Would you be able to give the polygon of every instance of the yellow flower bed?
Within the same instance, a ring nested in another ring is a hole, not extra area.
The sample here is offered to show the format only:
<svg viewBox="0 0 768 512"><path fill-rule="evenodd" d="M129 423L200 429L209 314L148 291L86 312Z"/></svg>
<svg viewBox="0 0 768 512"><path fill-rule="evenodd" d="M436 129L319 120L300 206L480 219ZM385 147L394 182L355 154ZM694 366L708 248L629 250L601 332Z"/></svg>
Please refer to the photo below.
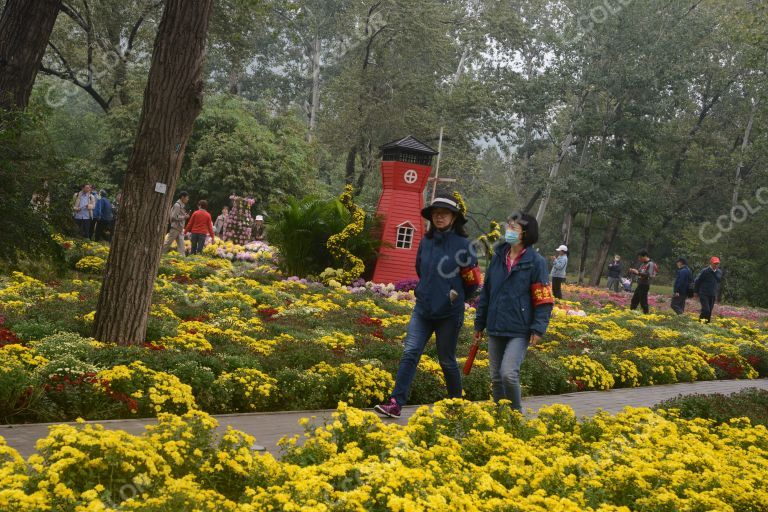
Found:
<svg viewBox="0 0 768 512"><path fill-rule="evenodd" d="M107 261L103 258L96 256L83 256L75 265L76 269L84 272L95 273L95 274L103 272Z"/></svg>
<svg viewBox="0 0 768 512"><path fill-rule="evenodd" d="M264 373L255 369L242 368L229 373L226 372L220 375L215 384L224 388L230 388L229 390L234 396L232 399L239 410L248 410L253 411L262 408L262 405L270 396L275 389L277 381Z"/></svg>
<svg viewBox="0 0 768 512"><path fill-rule="evenodd" d="M343 332L334 332L329 335L322 336L314 340L317 343L331 348L335 350L341 350L350 348L354 346L355 340L354 336L342 333Z"/></svg>
<svg viewBox="0 0 768 512"><path fill-rule="evenodd" d="M586 356L569 356L560 358L562 362L569 371L571 381L576 385L579 390L604 390L611 389L614 385L615 381L612 375L607 371L603 365Z"/></svg>
<svg viewBox="0 0 768 512"><path fill-rule="evenodd" d="M544 407L530 420L495 404L448 400L418 410L405 426L383 422L374 415L341 404L328 423L318 428L305 421L306 437L300 447L295 438L283 440L284 459L252 452L253 437L231 430L215 436L217 421L195 410L183 416L160 415L158 423L139 437L90 425L54 426L47 438L38 442L38 453L25 461L0 438L0 509L9 511L68 510L76 511L121 510L152 512L183 510L249 512L296 510L409 510L518 511L613 512L679 510L693 511L762 510L768 501L768 429L738 419L718 427L705 420L683 420L670 413L628 408L618 415L600 414L580 421L569 407L558 405Z"/></svg>
<svg viewBox="0 0 768 512"><path fill-rule="evenodd" d="M196 408L195 399L190 386L179 381L178 377L163 372L159 372L146 367L142 362L136 361L127 366L121 365L98 372L97 377L99 381L97 385L102 387L106 393L120 397L129 396L125 400L133 413L144 412L158 413L163 412L185 412Z"/></svg>

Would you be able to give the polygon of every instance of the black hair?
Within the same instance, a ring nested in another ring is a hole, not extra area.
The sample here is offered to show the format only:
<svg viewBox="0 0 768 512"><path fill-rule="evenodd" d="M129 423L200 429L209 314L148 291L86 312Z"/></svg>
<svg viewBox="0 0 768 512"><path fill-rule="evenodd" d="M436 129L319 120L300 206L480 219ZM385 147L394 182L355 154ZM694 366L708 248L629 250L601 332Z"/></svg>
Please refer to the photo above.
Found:
<svg viewBox="0 0 768 512"><path fill-rule="evenodd" d="M454 222L451 229L452 229L454 233L465 238L468 238L468 234L465 227L465 223L457 222L454 219ZM430 226L424 236L427 238L431 239L438 230L435 226L434 223L430 223ZM459 214L455 214L457 219Z"/></svg>
<svg viewBox="0 0 768 512"><path fill-rule="evenodd" d="M650 257L650 256L647 250L642 250L638 252L638 256L643 257Z"/></svg>
<svg viewBox="0 0 768 512"><path fill-rule="evenodd" d="M103 197L107 197L107 192L105 190L101 190L100 192L100 196Z"/></svg>
<svg viewBox="0 0 768 512"><path fill-rule="evenodd" d="M538 222L535 217L527 213L520 211L515 211L507 218L507 222L514 221L522 227L522 236L523 246L528 247L533 245L539 240L539 229Z"/></svg>
<svg viewBox="0 0 768 512"><path fill-rule="evenodd" d="M189 196L188 192L184 191L183 191L179 193L179 198L187 197Z"/></svg>
<svg viewBox="0 0 768 512"><path fill-rule="evenodd" d="M683 265L687 265L687 260L685 258L681 257L676 260L676 263L679 262L683 264Z"/></svg>

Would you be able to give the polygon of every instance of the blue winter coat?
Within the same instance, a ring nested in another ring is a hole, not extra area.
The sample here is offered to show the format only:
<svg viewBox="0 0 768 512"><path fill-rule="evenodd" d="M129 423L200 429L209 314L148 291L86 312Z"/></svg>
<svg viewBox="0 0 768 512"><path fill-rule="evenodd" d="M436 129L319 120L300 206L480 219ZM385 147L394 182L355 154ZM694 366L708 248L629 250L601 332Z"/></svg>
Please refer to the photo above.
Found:
<svg viewBox="0 0 768 512"><path fill-rule="evenodd" d="M111 202L107 198L103 197L96 202L92 218L105 221L113 221L113 210Z"/></svg>
<svg viewBox="0 0 768 512"><path fill-rule="evenodd" d="M497 247L487 272L476 311L475 330L480 331L487 329L488 334L495 336L528 338L532 334L545 335L553 307L553 302L542 303L534 307L532 287L543 289L551 297L551 291L546 260L529 246L509 273L506 267L506 257L510 244L504 243Z"/></svg>
<svg viewBox="0 0 768 512"><path fill-rule="evenodd" d="M673 293L678 293L682 295L686 295L689 287L692 281L692 274L688 266L682 266L677 272L676 279L673 286Z"/></svg>
<svg viewBox="0 0 768 512"><path fill-rule="evenodd" d="M470 241L452 231L436 231L432 238L424 237L421 241L417 252L416 267L419 282L415 290L416 301L415 312L426 319L439 319L451 317L463 317L465 300L476 290L477 286L466 286L460 274L460 269L478 265L475 251L471 250ZM450 290L455 290L458 294L452 302L450 296Z"/></svg>
<svg viewBox="0 0 768 512"><path fill-rule="evenodd" d="M710 266L706 266L698 275L694 283L694 291L700 295L709 296L717 296L718 288L722 278L722 273L721 269L713 270Z"/></svg>

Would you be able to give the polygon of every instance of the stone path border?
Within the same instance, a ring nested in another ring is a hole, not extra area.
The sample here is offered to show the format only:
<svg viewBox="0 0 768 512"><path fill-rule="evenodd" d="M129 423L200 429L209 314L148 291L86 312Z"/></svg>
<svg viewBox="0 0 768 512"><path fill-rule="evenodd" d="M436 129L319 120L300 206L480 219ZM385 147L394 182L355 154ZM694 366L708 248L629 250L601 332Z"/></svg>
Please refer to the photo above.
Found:
<svg viewBox="0 0 768 512"><path fill-rule="evenodd" d="M703 394L716 393L729 394L748 388L755 387L768 390L768 379L708 381L600 391L581 392L558 395L534 396L523 399L524 410L538 411L542 406L558 403L570 405L578 416L590 416L600 409L612 413L620 412L624 407L649 407L680 394ZM255 436L257 443L277 457L280 453L277 443L280 438L303 433L303 429L298 423L298 419L315 416L318 426L331 417L332 410L300 411L219 415L215 416L219 423L219 429L223 431L229 426ZM0 435L25 458L34 453L34 447L37 440L47 435L49 427L55 423L38 424L0 425ZM102 424L107 429L126 431L133 434L142 434L146 425L155 423L155 419L131 419L127 420L109 420L89 422ZM405 425L410 417L420 406L403 407L402 418L390 421Z"/></svg>

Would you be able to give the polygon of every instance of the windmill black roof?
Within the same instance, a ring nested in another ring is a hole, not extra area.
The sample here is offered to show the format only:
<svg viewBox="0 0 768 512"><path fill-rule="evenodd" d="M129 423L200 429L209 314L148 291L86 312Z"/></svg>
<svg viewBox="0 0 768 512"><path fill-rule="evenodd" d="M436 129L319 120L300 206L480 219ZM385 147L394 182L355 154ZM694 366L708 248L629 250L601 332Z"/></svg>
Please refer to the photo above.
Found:
<svg viewBox="0 0 768 512"><path fill-rule="evenodd" d="M420 141L411 135L406 136L406 137L392 141L381 146L380 150L396 149L400 149L432 155L438 154L438 152Z"/></svg>

